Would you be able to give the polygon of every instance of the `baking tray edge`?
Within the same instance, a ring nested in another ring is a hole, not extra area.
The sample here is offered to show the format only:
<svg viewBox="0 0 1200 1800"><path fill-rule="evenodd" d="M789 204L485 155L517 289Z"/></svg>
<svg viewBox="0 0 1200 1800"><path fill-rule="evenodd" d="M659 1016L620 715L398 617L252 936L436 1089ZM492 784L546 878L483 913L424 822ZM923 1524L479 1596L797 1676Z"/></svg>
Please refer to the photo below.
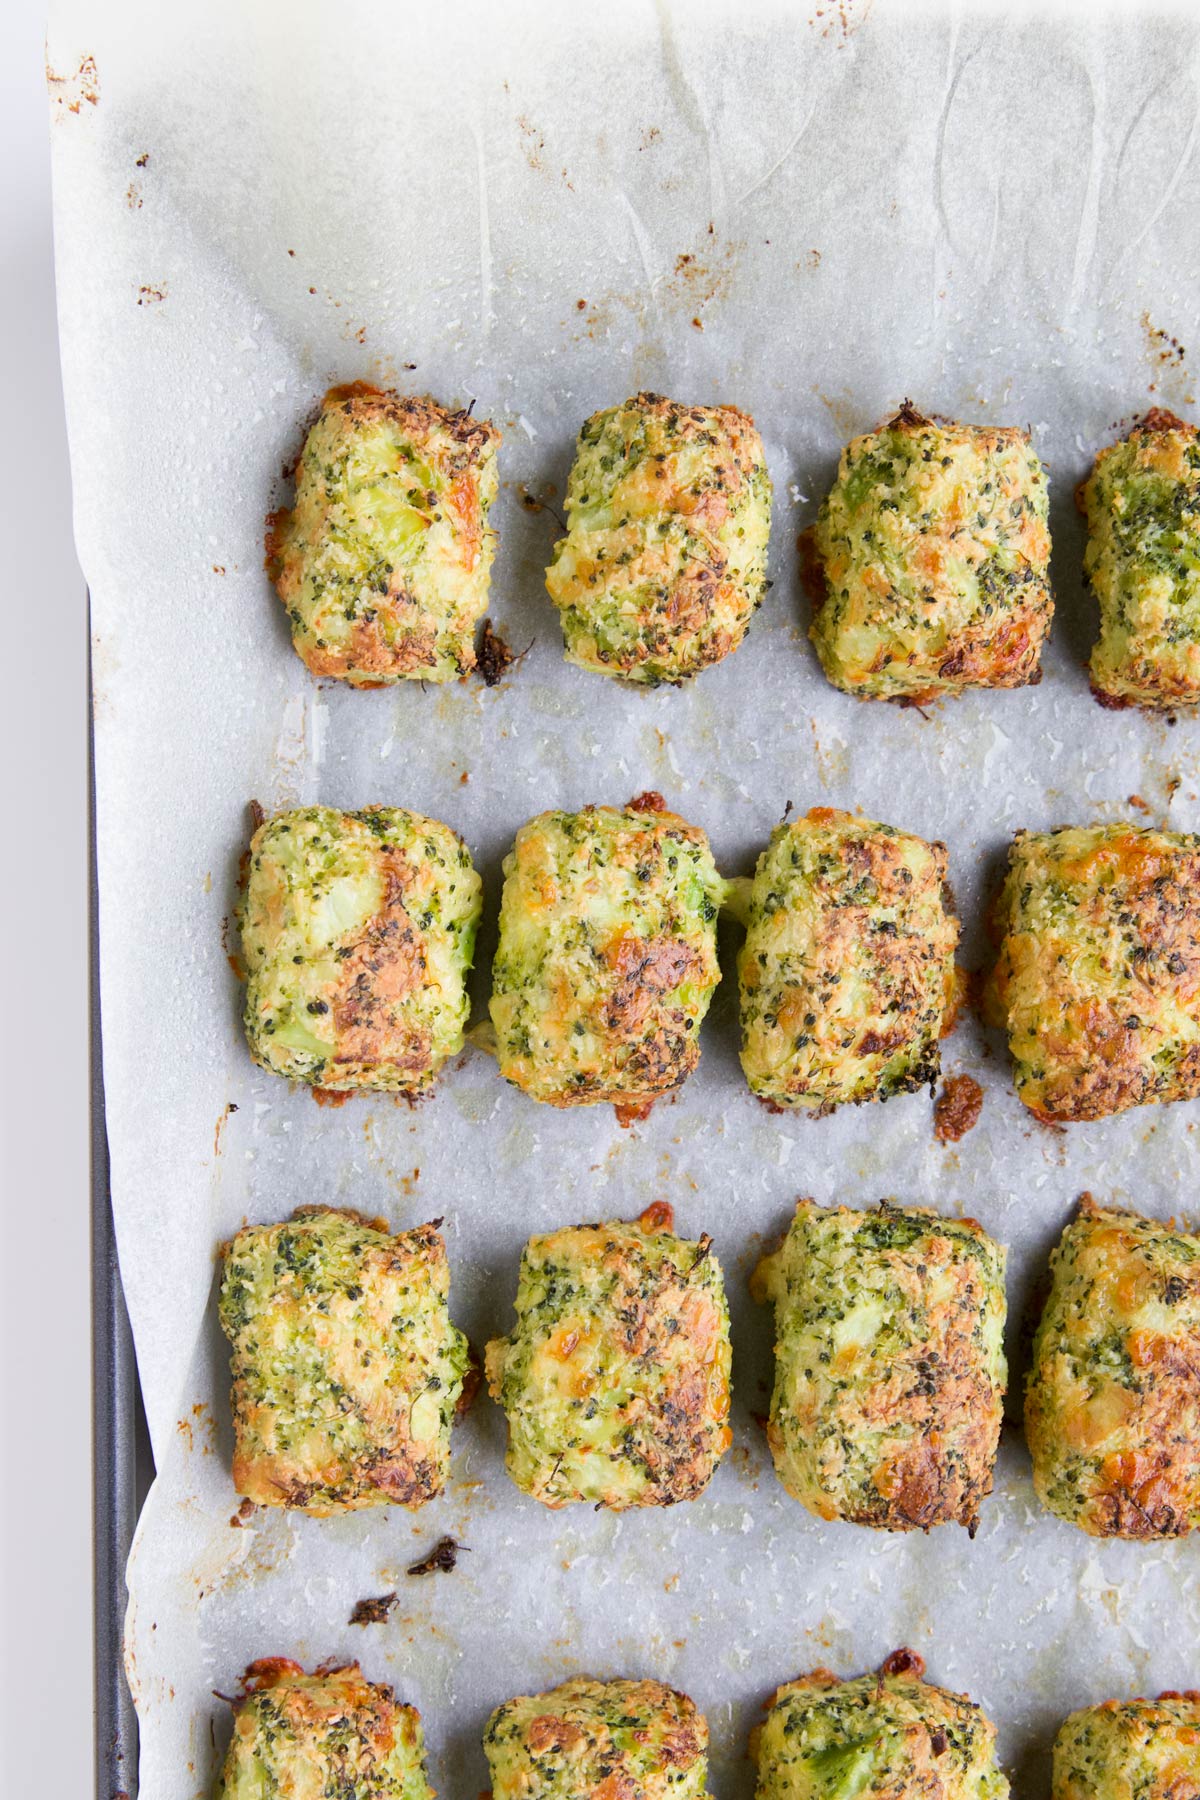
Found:
<svg viewBox="0 0 1200 1800"><path fill-rule="evenodd" d="M88 818L92 1321L95 1789L98 1800L134 1800L137 1790L137 1723L123 1662L123 1629L126 1601L125 1571L137 1515L137 1376L131 1332L120 1279L111 1202L104 1097L100 1003L94 725L92 721L91 611L88 603Z"/></svg>

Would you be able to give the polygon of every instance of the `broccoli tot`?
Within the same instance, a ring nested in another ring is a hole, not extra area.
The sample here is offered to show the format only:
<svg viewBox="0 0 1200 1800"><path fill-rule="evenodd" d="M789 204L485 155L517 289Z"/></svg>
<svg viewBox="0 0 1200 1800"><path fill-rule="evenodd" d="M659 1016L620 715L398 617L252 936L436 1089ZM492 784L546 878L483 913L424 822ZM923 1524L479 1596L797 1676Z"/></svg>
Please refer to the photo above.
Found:
<svg viewBox="0 0 1200 1800"><path fill-rule="evenodd" d="M467 673L475 666L474 631L485 610L496 537L487 520L498 486L496 453L501 434L489 423L425 398L406 398L357 382L328 391L297 465L295 507L272 515L268 525L267 567L289 616L295 648L315 676L340 678L355 687L378 687L409 678L442 683Z"/></svg>
<svg viewBox="0 0 1200 1800"><path fill-rule="evenodd" d="M1025 1425L1037 1495L1048 1509L1092 1536L1149 1539L1178 1538L1200 1525L1200 1237L1128 1211L1102 1207L1085 1194L1077 1218L1067 1226L1050 1260L1051 1288L1035 1335L1025 1400Z"/></svg>
<svg viewBox="0 0 1200 1800"><path fill-rule="evenodd" d="M704 832L664 809L661 796L647 793L624 809L591 806L577 813L545 812L522 826L506 862L490 1008L501 1074L536 1100L560 1107L612 1103L623 1123L645 1115L657 1097L681 1085L700 1059L699 1028L720 978L715 925L725 891Z"/></svg>
<svg viewBox="0 0 1200 1800"><path fill-rule="evenodd" d="M485 1729L484 1744L491 1775L493 1800L707 1800L707 1722L687 1696L652 1680L598 1680L581 1675L544 1694L517 1697L496 1708Z"/></svg>
<svg viewBox="0 0 1200 1800"><path fill-rule="evenodd" d="M651 393L642 393L621 405L591 416L581 431L567 489L568 534L557 543L546 588L560 612L568 660L583 668L640 684L680 683L737 649L765 592L771 491L762 442L751 418L732 407L688 407Z"/></svg>
<svg viewBox="0 0 1200 1800"><path fill-rule="evenodd" d="M1200 430L1167 412L1155 409L1138 422L1124 439L1102 451L1077 497L1089 525L1083 570L1100 607L1100 632L1090 663L1092 690L1105 706L1167 710L1200 702Z"/></svg>
<svg viewBox="0 0 1200 1800"><path fill-rule="evenodd" d="M1155 1700L1110 1701L1073 1712L1061 1726L1054 1744L1052 1800L1195 1800L1200 1794L1200 1693L1165 1692Z"/></svg>
<svg viewBox="0 0 1200 1800"><path fill-rule="evenodd" d="M258 1660L245 1671L242 1694L233 1701L233 1735L213 1800L301 1800L309 1796L353 1796L355 1800L434 1800L425 1773L422 1723L416 1708L397 1703L391 1687L366 1681L357 1663L306 1674L298 1664L282 1657Z"/></svg>
<svg viewBox="0 0 1200 1800"><path fill-rule="evenodd" d="M890 699L918 705L973 687L1018 687L1039 681L1041 648L1054 611L1048 577L1047 478L1025 431L933 422L906 403L893 420L849 443L814 529L802 539L813 603L812 638L826 675L837 688L863 698Z"/></svg>
<svg viewBox="0 0 1200 1800"><path fill-rule="evenodd" d="M958 928L949 896L946 847L853 815L823 808L777 827L750 883L747 934L738 959L743 1069L753 1093L773 1105L824 1113L843 1103L881 1100L931 1084L940 1070L940 1040L952 1015Z"/></svg>
<svg viewBox="0 0 1200 1800"><path fill-rule="evenodd" d="M755 1800L1008 1800L1009 1786L995 1761L995 1727L968 1698L923 1681L924 1661L910 1650L897 1650L876 1673L845 1681L820 1668L778 1689L757 1738L758 1781Z"/></svg>
<svg viewBox="0 0 1200 1800"><path fill-rule="evenodd" d="M257 1064L278 1074L330 1091L388 1090L416 1098L430 1090L443 1064L461 1050L468 1007L466 987L481 904L481 883L463 842L445 824L402 809L375 807L351 814L310 806L263 821L252 837L239 916L247 985L244 1019L249 1049Z"/></svg>
<svg viewBox="0 0 1200 1800"><path fill-rule="evenodd" d="M776 1307L776 1373L768 1433L778 1476L789 1493L817 1516L902 1532L955 1522L975 1533L981 1500L991 1491L1007 1374L1004 1348L1006 1252L976 1222L885 1202L873 1213L800 1201L784 1243L757 1266L752 1292Z"/></svg>
<svg viewBox="0 0 1200 1800"><path fill-rule="evenodd" d="M721 1269L706 1236L693 1242L674 1236L672 1208L659 1201L634 1222L576 1226L530 1239L522 1254L514 1331L486 1346L486 1371L490 1391L506 1411L509 1438L506 1467L517 1486L551 1508L582 1500L616 1509L671 1504L700 1495L729 1443L730 1335Z"/></svg>
<svg viewBox="0 0 1200 1800"><path fill-rule="evenodd" d="M283 1224L245 1227L224 1247L218 1318L231 1346L234 1486L257 1505L294 1508L320 1516L391 1503L417 1508L443 1491L448 1469L451 1426L460 1402L469 1360L468 1344L448 1315L449 1270L444 1243L434 1224L390 1236L385 1222L331 1207L301 1207Z"/></svg>
<svg viewBox="0 0 1200 1800"><path fill-rule="evenodd" d="M1007 1031L1018 1097L1040 1120L1065 1122L1098 1119L1138 1105L1191 1098L1200 1093L1200 836L1115 824L1018 834L1010 850L1008 874L995 912L1001 942L985 995L990 1020Z"/></svg>

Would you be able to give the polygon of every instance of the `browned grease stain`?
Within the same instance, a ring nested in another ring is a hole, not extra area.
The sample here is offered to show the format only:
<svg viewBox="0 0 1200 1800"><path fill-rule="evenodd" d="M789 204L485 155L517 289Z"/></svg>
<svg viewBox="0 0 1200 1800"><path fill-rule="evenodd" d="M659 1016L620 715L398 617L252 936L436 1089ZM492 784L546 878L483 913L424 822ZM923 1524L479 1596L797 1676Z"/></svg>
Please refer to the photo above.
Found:
<svg viewBox="0 0 1200 1800"><path fill-rule="evenodd" d="M728 242L718 249L714 243L707 247L704 254L685 252L677 255L672 274L660 287L660 297L692 314L691 321L694 328L703 329L701 315L705 308L729 297L736 274L739 255L746 247L744 239Z"/></svg>
<svg viewBox="0 0 1200 1800"><path fill-rule="evenodd" d="M144 284L138 288L136 303L139 307L148 307L163 303L167 296L167 287L165 282L159 285Z"/></svg>
<svg viewBox="0 0 1200 1800"><path fill-rule="evenodd" d="M813 384L812 391L828 412L842 438L847 439L854 437L860 428L855 402L847 391L843 390L840 396L832 396L825 393L818 384Z"/></svg>
<svg viewBox="0 0 1200 1800"><path fill-rule="evenodd" d="M553 173L548 161L546 139L541 129L524 114L519 114L516 120L522 152L530 169L539 173ZM558 177L570 191L575 189L567 168L563 167L558 172Z"/></svg>
<svg viewBox="0 0 1200 1800"><path fill-rule="evenodd" d="M521 147L529 168L539 172L545 169L543 154L545 150L545 137L526 115L522 114L517 117L516 124L521 137Z"/></svg>
<svg viewBox="0 0 1200 1800"><path fill-rule="evenodd" d="M97 66L94 56L85 53L81 58L75 71L68 75L59 75L47 62L45 72L48 91L56 116L64 112L78 116L84 103L96 107L100 96L100 87Z"/></svg>
<svg viewBox="0 0 1200 1800"><path fill-rule="evenodd" d="M1142 313L1140 321L1144 336L1144 351L1151 375L1147 390L1152 394L1163 392L1165 396L1179 404L1194 405L1196 399L1192 378L1187 370L1185 345L1174 334L1154 323L1148 311Z"/></svg>
<svg viewBox="0 0 1200 1800"><path fill-rule="evenodd" d="M578 314L578 338L597 341L609 336L618 320L632 319L640 333L631 368L633 387L655 388L662 383L663 340L682 325L703 332L707 315L731 295L738 274L740 254L746 249L746 239L720 242L715 224L710 221L698 246L677 252L670 273L645 279L630 290L611 289L573 304L572 315Z"/></svg>
<svg viewBox="0 0 1200 1800"><path fill-rule="evenodd" d="M758 1491L761 1471L761 1464L748 1444L739 1443L734 1445L730 1453L730 1461L739 1480L753 1491Z"/></svg>
<svg viewBox="0 0 1200 1800"><path fill-rule="evenodd" d="M247 974L238 952L231 947L230 934L232 923L229 915L222 917L220 932L222 949L229 965L237 980L243 983L247 980Z"/></svg>
<svg viewBox="0 0 1200 1800"><path fill-rule="evenodd" d="M220 1157L224 1129L229 1117L239 1110L236 1103L228 1102L216 1121L213 1141L214 1159Z"/></svg>
<svg viewBox="0 0 1200 1800"><path fill-rule="evenodd" d="M178 1420L176 1428L179 1435L184 1438L189 1452L195 1450L195 1441L194 1432L196 1427L203 1425L207 1441L201 1445L201 1453L205 1455L213 1455L215 1432L215 1421L209 1411L207 1403L199 1401L193 1404L190 1413Z"/></svg>
<svg viewBox="0 0 1200 1800"><path fill-rule="evenodd" d="M810 17L808 22L811 28L818 31L822 38L834 38L839 45L844 45L866 22L872 12L874 0L820 0Z"/></svg>

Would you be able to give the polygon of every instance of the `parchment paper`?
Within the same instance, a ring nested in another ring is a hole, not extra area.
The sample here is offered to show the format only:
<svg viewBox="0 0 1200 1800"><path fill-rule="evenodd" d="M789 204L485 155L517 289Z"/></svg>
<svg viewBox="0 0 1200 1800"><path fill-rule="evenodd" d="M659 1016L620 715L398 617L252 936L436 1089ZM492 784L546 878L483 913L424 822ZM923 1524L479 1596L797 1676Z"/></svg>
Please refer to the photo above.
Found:
<svg viewBox="0 0 1200 1800"><path fill-rule="evenodd" d="M1199 727L1102 712L1088 697L1083 664L1093 631L1071 491L1117 423L1154 403L1190 407L1198 270L1198 20L1194 9L921 10L891 4L319 5L56 0L49 42L61 314L80 550L94 602L105 1075L117 1235L159 1475L131 1556L128 1646L147 1800L205 1794L229 1726L224 1694L255 1655L355 1656L424 1711L436 1786L461 1800L487 1785L479 1732L493 1704L578 1671L651 1673L688 1688L710 1717L716 1794L750 1793L745 1733L775 1684L818 1662L854 1674L906 1641L995 1715L1019 1796L1044 1793L1052 1731L1069 1708L1114 1694L1199 1685L1197 1548L1097 1545L1038 1511L1015 1433L976 1542L948 1528L922 1539L817 1525L777 1487L754 1414L766 1408L772 1320L747 1301L745 1275L800 1193L867 1204L884 1194L972 1213L1011 1246L1012 1341L1043 1258L1083 1187L1165 1217L1194 1207L1196 1105L1151 1109L1063 1132L1037 1129L1012 1095L1003 1047L964 1022L945 1057L985 1085L983 1121L956 1149L935 1143L927 1095L814 1121L771 1116L748 1096L737 1065L732 931L698 1075L646 1124L622 1133L607 1109L554 1113L505 1088L486 1056L467 1053L422 1110L364 1098L328 1112L249 1063L225 936L248 802L407 803L461 828L486 877L488 911L475 998L485 1000L500 860L521 820L544 806L622 801L648 786L709 831L725 873L746 873L787 803L844 805L949 843L969 962L979 961L981 903L1015 828L1136 816L1196 829ZM417 1517L396 1509L324 1523L264 1514L232 1527L226 1362L210 1305L217 1243L239 1226L320 1199L384 1213L396 1227L445 1216L456 1316L477 1344L508 1326L520 1245L532 1230L638 1210L659 1197L718 1241L735 1317L735 1445L703 1501L642 1516L544 1512L506 1481L501 1415L484 1397L459 1431L449 1492ZM928 716L853 702L824 683L806 639L793 542L829 481L840 444L907 396L930 411L1032 427L1052 474L1057 616L1041 688L951 702ZM525 660L503 686L351 693L308 677L262 571L262 525L305 416L328 383L362 375L477 406L505 429L493 615ZM578 422L641 387L749 408L766 436L776 496L771 593L743 649L683 692L632 693L568 667L540 576L558 526L519 497L561 495ZM454 1575L407 1578L402 1569L446 1530L471 1546ZM387 1625L349 1627L353 1602L398 1587Z"/></svg>

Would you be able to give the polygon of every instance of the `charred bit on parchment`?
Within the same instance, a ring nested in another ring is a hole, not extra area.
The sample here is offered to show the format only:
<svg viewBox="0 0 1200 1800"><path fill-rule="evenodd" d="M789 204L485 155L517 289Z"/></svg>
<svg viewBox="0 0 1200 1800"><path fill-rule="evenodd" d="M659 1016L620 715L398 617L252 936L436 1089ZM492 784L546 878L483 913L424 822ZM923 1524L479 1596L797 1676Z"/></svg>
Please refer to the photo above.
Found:
<svg viewBox="0 0 1200 1800"><path fill-rule="evenodd" d="M569 531L564 518L546 498L536 496L527 487L523 486L519 489L521 502L524 508L531 513L546 512L552 517L564 534Z"/></svg>
<svg viewBox="0 0 1200 1800"><path fill-rule="evenodd" d="M520 664L528 654L536 640L532 639L524 651L516 654L504 639L494 630L490 617L484 618L476 665L479 673L488 689L497 686L509 671Z"/></svg>
<svg viewBox="0 0 1200 1800"><path fill-rule="evenodd" d="M961 1074L946 1079L934 1107L934 1136L943 1144L956 1143L978 1123L983 1103L983 1089L971 1075Z"/></svg>
<svg viewBox="0 0 1200 1800"><path fill-rule="evenodd" d="M443 1536L435 1545L427 1556L407 1568L406 1573L410 1576L421 1576L435 1572L452 1572L456 1566L458 1555L464 1551L469 1552L470 1547L460 1543L450 1536Z"/></svg>
<svg viewBox="0 0 1200 1800"><path fill-rule="evenodd" d="M362 1626L385 1623L391 1610L397 1602L398 1594L393 1591L383 1595L361 1599L354 1606L349 1618L349 1624Z"/></svg>
<svg viewBox="0 0 1200 1800"><path fill-rule="evenodd" d="M482 1382L483 1370L482 1361L474 1345L469 1344L467 1366L464 1372L461 1391L455 1410L455 1420L464 1418L470 1410L476 1398Z"/></svg>

